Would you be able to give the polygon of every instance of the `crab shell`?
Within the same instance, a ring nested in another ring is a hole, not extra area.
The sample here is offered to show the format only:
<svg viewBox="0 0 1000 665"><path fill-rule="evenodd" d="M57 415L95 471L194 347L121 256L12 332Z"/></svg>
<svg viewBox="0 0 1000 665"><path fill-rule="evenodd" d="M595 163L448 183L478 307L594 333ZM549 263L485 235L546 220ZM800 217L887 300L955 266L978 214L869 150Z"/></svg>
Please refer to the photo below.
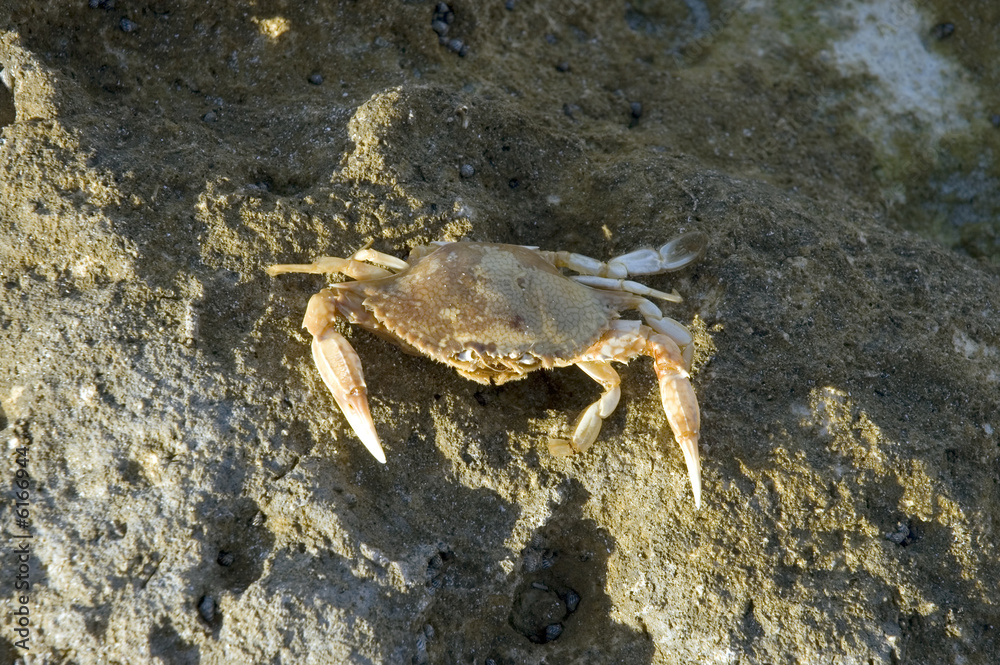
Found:
<svg viewBox="0 0 1000 665"><path fill-rule="evenodd" d="M591 288L569 279L535 251L518 246L481 243L454 243L444 246L395 276L371 281L348 282L337 287L342 302L359 303L375 320L359 318L358 322L453 368L467 378L483 383L501 383L522 377L531 370L572 365L603 334L629 300L627 294Z"/></svg>
<svg viewBox="0 0 1000 665"><path fill-rule="evenodd" d="M687 374L688 361L678 346L691 347L691 336L683 326L665 317L644 295L677 301L679 297L650 289L623 277L674 270L697 260L704 248L704 235L688 234L656 250L640 250L605 263L569 252L545 252L522 246L473 242L460 242L417 247L406 262L365 248L349 259L326 257L306 265L277 265L267 270L273 275L287 272L342 273L357 280L333 284L311 297L303 325L313 334L313 354L318 370L356 433L379 461L386 460L368 408L367 393L359 356L335 327L336 318L344 318L413 351L450 365L465 377L486 384L516 380L537 369L577 365L605 387L604 394L577 418L570 439L550 438L549 450L558 456L583 451L597 438L602 423L618 405L621 379L609 363L624 362L637 355L651 355L659 381L664 410L685 457L696 503L700 507L699 408ZM621 310L639 309L648 324L618 318ZM569 277L560 268L567 268L583 274Z"/></svg>

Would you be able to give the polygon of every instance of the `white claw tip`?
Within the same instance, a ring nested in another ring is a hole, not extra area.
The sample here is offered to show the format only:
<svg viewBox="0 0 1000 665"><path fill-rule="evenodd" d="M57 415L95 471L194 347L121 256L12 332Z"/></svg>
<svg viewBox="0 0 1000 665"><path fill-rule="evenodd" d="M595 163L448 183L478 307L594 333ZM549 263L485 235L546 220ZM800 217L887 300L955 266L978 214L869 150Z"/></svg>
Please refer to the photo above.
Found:
<svg viewBox="0 0 1000 665"><path fill-rule="evenodd" d="M365 435L366 433L359 433L359 438L361 438L362 442L375 459L382 464L386 464L387 460L383 449L377 436Z"/></svg>
<svg viewBox="0 0 1000 665"><path fill-rule="evenodd" d="M698 449L698 436L696 435L683 437L678 442L683 452L695 502L696 509L701 509L701 476L700 459Z"/></svg>

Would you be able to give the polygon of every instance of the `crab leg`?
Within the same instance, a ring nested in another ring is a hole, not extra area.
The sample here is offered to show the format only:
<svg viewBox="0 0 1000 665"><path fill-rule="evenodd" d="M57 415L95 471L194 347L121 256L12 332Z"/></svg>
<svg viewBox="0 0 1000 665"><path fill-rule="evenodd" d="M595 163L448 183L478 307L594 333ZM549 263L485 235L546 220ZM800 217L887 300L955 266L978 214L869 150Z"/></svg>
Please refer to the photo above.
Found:
<svg viewBox="0 0 1000 665"><path fill-rule="evenodd" d="M619 280L635 275L648 275L678 270L696 261L702 256L707 245L707 237L699 232L690 232L681 235L657 249L641 249L612 259L605 263L587 256L564 251L556 252L539 252L548 260L557 266L573 270L583 275L588 275Z"/></svg>
<svg viewBox="0 0 1000 665"><path fill-rule="evenodd" d="M611 415L617 406L620 398L620 377L608 362L590 361L577 362L577 366L602 385L605 390L601 397L580 414L574 424L572 437L568 439L553 438L548 442L550 453L557 456L563 456L587 450L597 438L604 420Z"/></svg>
<svg viewBox="0 0 1000 665"><path fill-rule="evenodd" d="M356 252L351 258L356 260L379 264L385 266L394 271L398 272L406 269L410 266L407 262L394 256L373 250L366 247Z"/></svg>
<svg viewBox="0 0 1000 665"><path fill-rule="evenodd" d="M310 264L279 264L268 267L265 271L272 276L288 273L330 274L340 273L355 279L367 280L381 278L390 276L409 267L408 263L394 256L373 250L366 245L347 259L336 257L320 257ZM376 262L379 266L370 264ZM380 266L387 266L388 270Z"/></svg>
<svg viewBox="0 0 1000 665"><path fill-rule="evenodd" d="M659 333L671 337L679 347L689 347L693 341L690 331L679 322L669 317L665 317L660 309L652 302L643 298L638 298L637 308L649 326Z"/></svg>
<svg viewBox="0 0 1000 665"><path fill-rule="evenodd" d="M623 277L635 275L649 275L678 270L700 259L707 246L707 237L702 233L696 231L683 234L663 245L658 250L642 249L608 260L608 277Z"/></svg>
<svg viewBox="0 0 1000 665"><path fill-rule="evenodd" d="M340 273L355 279L374 279L391 276L392 272L353 258L346 259L335 257L322 257L310 264L279 264L269 266L265 271L272 276L289 273L330 274Z"/></svg>
<svg viewBox="0 0 1000 665"><path fill-rule="evenodd" d="M384 465L386 458L369 411L366 385L359 356L347 340L330 326L336 311L329 291L323 291L311 296L303 324L313 336L312 351L315 364L323 380L354 431L372 455Z"/></svg>
<svg viewBox="0 0 1000 665"><path fill-rule="evenodd" d="M635 281L588 275L577 275L570 278L575 281L594 288L623 291L637 295L653 297L663 300L678 303L684 301L678 293L668 293L654 289Z"/></svg>
<svg viewBox="0 0 1000 665"><path fill-rule="evenodd" d="M602 422L613 410L618 400L618 375L609 365L610 361L626 362L638 355L652 356L660 388L661 402L669 424L682 451L697 507L701 507L701 477L698 444L700 429L699 407L686 370L686 362L677 344L671 337L633 320L615 320L610 327L583 355L583 361L576 364L605 386L606 393L579 417L571 440L552 439L549 444L551 453L565 455L585 449L596 437ZM601 408L605 398L610 408L606 412Z"/></svg>
<svg viewBox="0 0 1000 665"><path fill-rule="evenodd" d="M657 332L668 337L681 349L685 368L690 368L694 350L693 338L689 330L683 325L672 318L664 316L661 310L654 303L642 298L638 298L637 308L642 315L648 326Z"/></svg>

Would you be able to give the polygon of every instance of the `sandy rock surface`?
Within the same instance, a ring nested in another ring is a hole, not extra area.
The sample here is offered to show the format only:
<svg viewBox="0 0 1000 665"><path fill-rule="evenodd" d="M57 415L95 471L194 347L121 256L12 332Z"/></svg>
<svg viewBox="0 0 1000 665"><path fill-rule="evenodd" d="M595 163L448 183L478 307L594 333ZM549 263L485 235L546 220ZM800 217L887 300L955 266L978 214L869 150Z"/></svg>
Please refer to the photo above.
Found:
<svg viewBox="0 0 1000 665"><path fill-rule="evenodd" d="M2 524L11 550L31 534L26 604L13 591L19 564L5 554L0 662L51 663L906 663L991 663L1000 651L1000 484L1000 279L996 238L999 69L991 2L843 1L820 12L791 3L677 2L583 3L530 2L151 3L93 0L0 7L0 422L6 446ZM621 366L623 401L590 451L570 458L550 457L544 443L600 393L597 384L572 367L489 388L360 330L344 329L363 361L388 464L377 464L352 434L314 370L301 317L322 276L266 276L267 264L349 254L366 243L399 256L427 241L470 239L567 249L604 259L663 241L689 229L710 236L706 258L688 270L643 281L686 297L667 311L696 333L693 381L702 408L703 509L695 511L682 457L664 420L650 361ZM16 469L29 470L29 524L16 522ZM21 645L15 610L30 610L29 641Z"/></svg>

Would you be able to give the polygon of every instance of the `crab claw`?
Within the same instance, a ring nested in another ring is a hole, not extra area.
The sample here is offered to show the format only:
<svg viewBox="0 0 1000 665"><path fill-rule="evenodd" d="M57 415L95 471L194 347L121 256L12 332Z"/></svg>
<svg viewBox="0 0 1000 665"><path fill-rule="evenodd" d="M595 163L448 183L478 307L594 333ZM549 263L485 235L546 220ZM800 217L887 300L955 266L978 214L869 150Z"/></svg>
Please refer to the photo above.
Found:
<svg viewBox="0 0 1000 665"><path fill-rule="evenodd" d="M359 356L347 340L332 328L327 327L330 317L330 308L323 292L313 296L309 304L304 324L314 336L312 347L313 358L320 375L356 434L372 455L381 463L386 463L386 458L370 414L365 381Z"/></svg>
<svg viewBox="0 0 1000 665"><path fill-rule="evenodd" d="M660 388L662 405L672 431L683 453L695 500L696 508L701 508L701 475L698 442L700 430L700 416L697 400L689 380L684 359L676 343L666 335L654 334L649 337L649 350L654 360L654 366Z"/></svg>

